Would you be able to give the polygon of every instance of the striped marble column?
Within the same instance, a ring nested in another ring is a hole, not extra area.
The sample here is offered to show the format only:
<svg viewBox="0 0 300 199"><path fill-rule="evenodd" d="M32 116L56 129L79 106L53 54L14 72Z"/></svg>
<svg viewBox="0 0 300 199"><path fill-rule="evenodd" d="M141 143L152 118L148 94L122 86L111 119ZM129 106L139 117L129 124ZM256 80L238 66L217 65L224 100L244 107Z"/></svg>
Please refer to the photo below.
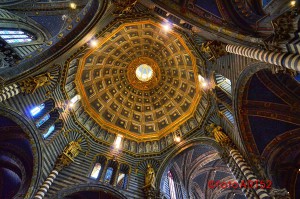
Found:
<svg viewBox="0 0 300 199"><path fill-rule="evenodd" d="M300 55L287 53L269 51L241 46L233 45L230 44L226 45L226 50L227 52L258 60L264 62L288 68L296 71L300 71Z"/></svg>
<svg viewBox="0 0 300 199"><path fill-rule="evenodd" d="M51 172L47 178L41 186L34 197L34 199L43 199L48 191L51 185L62 169L70 165L82 150L80 143L82 142L82 138L77 139L79 140L69 142L62 152L58 157L56 160L56 162L54 168Z"/></svg>
<svg viewBox="0 0 300 199"><path fill-rule="evenodd" d="M10 98L20 93L21 91L21 90L18 86L17 84L14 84L7 86L3 88L2 92L0 94L0 102L5 101L5 100Z"/></svg>
<svg viewBox="0 0 300 199"><path fill-rule="evenodd" d="M230 159L228 160L227 160L229 167L232 171L233 174L240 183L241 181L246 179L247 180L247 184L245 183L247 186L249 180L255 181L258 179L257 178L254 174L249 166L240 153L235 149L234 144L231 140L223 131L221 127L216 125L212 123L206 127L206 129L215 139L218 144L226 151L224 157L224 153L223 155L224 159ZM242 186L242 190L248 198L257 198L256 195L257 195L259 199L272 199L266 190L266 189L261 188L260 184L258 185L254 184L256 185L253 188L245 186L247 187L248 191L246 190ZM249 188L253 193L248 192ZM250 194L254 196L250 196L250 195Z"/></svg>
<svg viewBox="0 0 300 199"><path fill-rule="evenodd" d="M235 177L235 178L239 184L244 180L245 182L246 180L246 179L242 172L238 166L233 158L231 157L227 165L230 169L232 173ZM259 198L256 193L255 190L251 189L252 188L247 188L241 187L242 192L245 194L246 198L257 199Z"/></svg>
<svg viewBox="0 0 300 199"><path fill-rule="evenodd" d="M34 199L43 199L45 195L49 189L51 185L57 176L59 172L58 170L54 169L52 171L47 178L44 183L43 183L34 197Z"/></svg>
<svg viewBox="0 0 300 199"><path fill-rule="evenodd" d="M253 182L258 181L259 181L248 165L247 163L239 152L235 149L231 149L230 152L231 157L232 157L246 178L248 180ZM261 188L260 184L258 184L253 187L260 199L269 199L271 198L268 193L265 189ZM256 187L257 185L257 189Z"/></svg>

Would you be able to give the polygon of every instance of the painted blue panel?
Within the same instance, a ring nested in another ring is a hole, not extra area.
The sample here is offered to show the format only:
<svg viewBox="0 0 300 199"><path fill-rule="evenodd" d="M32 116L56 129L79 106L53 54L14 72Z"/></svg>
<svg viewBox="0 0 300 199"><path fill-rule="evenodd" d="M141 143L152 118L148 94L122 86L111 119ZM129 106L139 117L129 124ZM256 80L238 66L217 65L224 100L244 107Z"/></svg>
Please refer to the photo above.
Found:
<svg viewBox="0 0 300 199"><path fill-rule="evenodd" d="M47 29L49 33L53 36L57 35L60 31L65 21L63 20L61 15L57 15L59 16L33 16L29 17L31 18L40 24Z"/></svg>
<svg viewBox="0 0 300 199"><path fill-rule="evenodd" d="M196 0L196 3L195 4L200 7L209 12L219 17L222 17L220 13L217 5L216 0Z"/></svg>
<svg viewBox="0 0 300 199"><path fill-rule="evenodd" d="M260 117L250 116L249 115L249 120L254 139L255 139L256 144L260 153L262 153L265 147L277 136L287 131L299 128L299 126L292 124L283 122L278 120L274 120Z"/></svg>
<svg viewBox="0 0 300 199"><path fill-rule="evenodd" d="M259 101L270 102L282 104L285 104L285 102L281 99L278 97L267 88L265 86L257 77L258 76L254 75L251 80L248 93L248 100Z"/></svg>

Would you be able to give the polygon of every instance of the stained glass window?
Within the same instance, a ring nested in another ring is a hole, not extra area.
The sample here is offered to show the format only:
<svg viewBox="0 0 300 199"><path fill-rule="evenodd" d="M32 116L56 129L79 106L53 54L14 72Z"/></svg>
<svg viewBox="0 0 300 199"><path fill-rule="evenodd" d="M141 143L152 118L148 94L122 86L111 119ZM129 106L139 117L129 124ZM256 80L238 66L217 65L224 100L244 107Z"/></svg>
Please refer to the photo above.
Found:
<svg viewBox="0 0 300 199"><path fill-rule="evenodd" d="M4 39L7 43L23 43L32 41L34 37L28 33L24 31L16 30L6 30L0 29L0 37Z"/></svg>
<svg viewBox="0 0 300 199"><path fill-rule="evenodd" d="M81 99L80 95L76 95L70 100L71 102L71 103L75 104L77 101Z"/></svg>
<svg viewBox="0 0 300 199"><path fill-rule="evenodd" d="M128 179L127 174L121 173L120 172L117 180L117 186L123 189L125 189L127 185L127 177Z"/></svg>
<svg viewBox="0 0 300 199"><path fill-rule="evenodd" d="M112 167L108 167L106 173L105 177L104 182L109 183L111 180L113 172L113 168Z"/></svg>
<svg viewBox="0 0 300 199"><path fill-rule="evenodd" d="M31 110L30 111L30 112L32 116L36 116L39 112L45 108L45 104L43 103L41 104L40 105L35 107Z"/></svg>
<svg viewBox="0 0 300 199"><path fill-rule="evenodd" d="M91 177L95 179L98 178L101 168L101 164L100 163L96 163L92 171L91 176Z"/></svg>
<svg viewBox="0 0 300 199"><path fill-rule="evenodd" d="M50 117L50 115L49 114L45 115L42 119L40 119L36 125L38 127L42 126Z"/></svg>
<svg viewBox="0 0 300 199"><path fill-rule="evenodd" d="M55 125L52 125L44 135L43 133L43 138L46 139L53 133L55 129Z"/></svg>
<svg viewBox="0 0 300 199"><path fill-rule="evenodd" d="M168 171L168 179L169 185L170 195L170 199L176 199L176 193L174 184L173 177L170 171Z"/></svg>

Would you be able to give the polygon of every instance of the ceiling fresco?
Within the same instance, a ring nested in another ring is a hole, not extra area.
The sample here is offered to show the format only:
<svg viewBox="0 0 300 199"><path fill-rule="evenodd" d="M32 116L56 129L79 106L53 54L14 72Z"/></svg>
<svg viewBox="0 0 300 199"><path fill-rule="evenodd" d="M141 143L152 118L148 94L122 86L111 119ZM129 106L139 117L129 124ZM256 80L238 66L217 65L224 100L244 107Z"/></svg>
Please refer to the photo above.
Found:
<svg viewBox="0 0 300 199"><path fill-rule="evenodd" d="M201 96L197 74L198 74L195 57L182 37L173 31L169 32L164 31L161 25L152 21L148 20L144 21L124 24L115 30L100 41L98 48L93 49L86 53L80 61L75 81L77 89L82 97L85 111L103 128L110 129L116 132L134 137L141 138L144 136L156 138L171 130L175 129L192 116L199 102ZM144 82L139 80L136 76L136 69L143 64L147 64L153 69L154 75L150 80Z"/></svg>

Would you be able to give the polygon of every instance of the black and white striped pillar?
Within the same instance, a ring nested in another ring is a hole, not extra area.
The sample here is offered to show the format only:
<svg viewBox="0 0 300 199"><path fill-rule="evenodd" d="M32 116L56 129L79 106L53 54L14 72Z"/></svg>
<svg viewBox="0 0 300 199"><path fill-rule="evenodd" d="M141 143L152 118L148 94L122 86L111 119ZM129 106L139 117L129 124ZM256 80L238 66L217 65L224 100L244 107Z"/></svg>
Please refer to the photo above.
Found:
<svg viewBox="0 0 300 199"><path fill-rule="evenodd" d="M247 180L238 166L233 158L231 157L227 165L231 171L232 173L235 177L236 180L240 185L242 181L246 181ZM254 190L250 188L246 189L248 188L241 187L242 192L245 194L246 198L257 199L259 198Z"/></svg>
<svg viewBox="0 0 300 199"><path fill-rule="evenodd" d="M52 171L47 178L44 183L43 183L34 197L34 199L43 199L45 195L49 189L51 185L57 176L59 172L58 170L54 169Z"/></svg>
<svg viewBox="0 0 300 199"><path fill-rule="evenodd" d="M287 53L269 51L241 46L233 45L229 44L227 45L226 46L226 51L229 53L235 54L254 59L264 62L288 68L296 71L300 71L300 55Z"/></svg>
<svg viewBox="0 0 300 199"><path fill-rule="evenodd" d="M2 92L0 94L0 102L5 101L5 100L10 98L14 96L19 94L21 91L21 90L17 84L14 84L7 86L3 88Z"/></svg>
<svg viewBox="0 0 300 199"><path fill-rule="evenodd" d="M43 199L48 191L51 185L62 169L68 166L73 162L75 161L74 159L79 155L80 151L82 151L80 144L82 141L82 137L81 137L75 141L72 141L67 144L63 151L58 157L56 160L54 168L41 186L34 197L34 199Z"/></svg>
<svg viewBox="0 0 300 199"><path fill-rule="evenodd" d="M239 152L235 149L231 149L230 151L230 155L238 166L241 171L248 181L250 181L254 182L259 181L248 165L247 163ZM255 185L254 188L255 192L256 192L260 199L269 199L271 198L266 189L264 189L260 187L260 183L257 184L259 185ZM262 180L261 178L260 180Z"/></svg>

